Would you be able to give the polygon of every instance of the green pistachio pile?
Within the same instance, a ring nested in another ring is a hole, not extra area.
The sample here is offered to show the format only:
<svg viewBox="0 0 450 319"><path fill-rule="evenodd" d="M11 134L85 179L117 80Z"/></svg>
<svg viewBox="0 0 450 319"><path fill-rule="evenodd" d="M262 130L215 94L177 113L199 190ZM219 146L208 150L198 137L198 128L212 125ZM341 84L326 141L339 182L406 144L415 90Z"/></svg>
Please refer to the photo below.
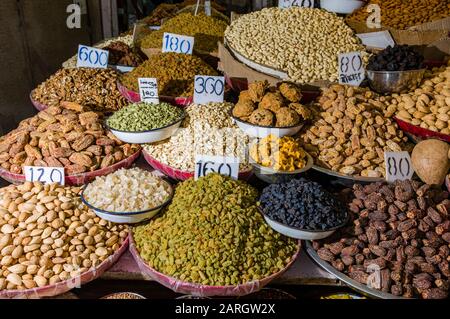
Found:
<svg viewBox="0 0 450 319"><path fill-rule="evenodd" d="M162 215L145 225L140 225L134 229L134 238L141 257L153 268L160 272L183 281L211 286L236 285L262 279L282 270L291 261L297 250L297 242L273 231L266 223L256 207L257 190L243 181L237 181L218 174L212 173L197 180L189 179L178 186L172 203Z"/></svg>
<svg viewBox="0 0 450 319"><path fill-rule="evenodd" d="M167 103L152 104L144 103L134 103L114 113L107 121L107 125L113 129L132 132L138 132L161 128L176 122L182 119L185 113L183 109Z"/></svg>

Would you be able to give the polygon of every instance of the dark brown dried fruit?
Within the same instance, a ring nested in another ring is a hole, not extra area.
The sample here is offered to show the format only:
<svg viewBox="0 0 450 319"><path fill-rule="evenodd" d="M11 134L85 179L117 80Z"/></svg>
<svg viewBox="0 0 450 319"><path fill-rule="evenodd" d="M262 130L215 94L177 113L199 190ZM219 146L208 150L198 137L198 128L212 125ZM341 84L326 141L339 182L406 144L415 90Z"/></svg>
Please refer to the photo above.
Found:
<svg viewBox="0 0 450 319"><path fill-rule="evenodd" d="M371 252L375 255L379 257L382 257L386 255L386 249L383 248L377 245L369 245L369 248Z"/></svg>
<svg viewBox="0 0 450 319"><path fill-rule="evenodd" d="M320 258L326 261L330 262L334 261L335 257L334 256L328 249L324 248L320 248L317 252Z"/></svg>
<svg viewBox="0 0 450 319"><path fill-rule="evenodd" d="M356 245L352 245L343 249L342 248L341 255L344 256L352 256L356 255L359 251L358 247Z"/></svg>
<svg viewBox="0 0 450 319"><path fill-rule="evenodd" d="M355 280L360 283L365 284L367 284L368 279L369 275L363 271L358 271L356 270L349 273L349 277Z"/></svg>
<svg viewBox="0 0 450 319"><path fill-rule="evenodd" d="M448 292L439 288L431 288L433 289L428 289L422 293L422 297L425 299L446 299L448 296Z"/></svg>
<svg viewBox="0 0 450 319"><path fill-rule="evenodd" d="M404 221L399 224L398 223L397 229L398 231L403 232L407 231L412 228L417 226L417 222L413 219L409 219L405 221Z"/></svg>
<svg viewBox="0 0 450 319"><path fill-rule="evenodd" d="M431 207L429 207L427 211L427 215L431 218L434 223L438 224L442 223L442 218L440 214L434 209Z"/></svg>

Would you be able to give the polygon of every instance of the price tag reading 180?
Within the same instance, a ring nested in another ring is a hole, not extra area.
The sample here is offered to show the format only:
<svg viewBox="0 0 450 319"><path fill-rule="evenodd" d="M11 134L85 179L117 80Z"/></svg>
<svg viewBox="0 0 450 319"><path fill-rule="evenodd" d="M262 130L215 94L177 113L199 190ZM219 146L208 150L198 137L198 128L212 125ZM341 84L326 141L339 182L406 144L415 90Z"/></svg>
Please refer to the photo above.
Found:
<svg viewBox="0 0 450 319"><path fill-rule="evenodd" d="M149 103L158 104L159 102L158 87L156 78L138 78L139 91L141 100L142 102Z"/></svg>
<svg viewBox="0 0 450 319"><path fill-rule="evenodd" d="M314 8L314 0L279 0L278 3L278 7L281 8L299 7Z"/></svg>
<svg viewBox="0 0 450 319"><path fill-rule="evenodd" d="M363 62L362 57L360 52L352 52L348 53L338 54L339 82L341 84L345 84L357 86L361 84L365 77L365 71Z"/></svg>
<svg viewBox="0 0 450 319"><path fill-rule="evenodd" d="M223 76L203 76L199 75L195 77L194 100L194 104L203 104L211 102L215 102L222 103L224 99L224 95L225 81Z"/></svg>
<svg viewBox="0 0 450 319"><path fill-rule="evenodd" d="M82 45L79 45L78 49L77 62L77 67L103 68L107 68L108 65L109 53L108 51Z"/></svg>
<svg viewBox="0 0 450 319"><path fill-rule="evenodd" d="M195 179L205 176L210 173L218 173L222 175L228 176L234 179L238 179L239 167L239 159L232 157L213 156L201 155L195 155Z"/></svg>
<svg viewBox="0 0 450 319"><path fill-rule="evenodd" d="M396 180L408 180L412 178L414 171L412 165L411 158L408 152L405 151L401 152L386 152L384 153L386 169L386 180L389 182L393 182Z"/></svg>
<svg viewBox="0 0 450 319"><path fill-rule="evenodd" d="M65 173L63 167L45 167L29 166L25 166L25 177L26 181L34 182L36 181L44 183L57 183L61 185L65 185Z"/></svg>
<svg viewBox="0 0 450 319"><path fill-rule="evenodd" d="M194 37L180 35L176 34L168 33L164 33L163 40L162 52L171 52L187 54L192 54L194 45Z"/></svg>

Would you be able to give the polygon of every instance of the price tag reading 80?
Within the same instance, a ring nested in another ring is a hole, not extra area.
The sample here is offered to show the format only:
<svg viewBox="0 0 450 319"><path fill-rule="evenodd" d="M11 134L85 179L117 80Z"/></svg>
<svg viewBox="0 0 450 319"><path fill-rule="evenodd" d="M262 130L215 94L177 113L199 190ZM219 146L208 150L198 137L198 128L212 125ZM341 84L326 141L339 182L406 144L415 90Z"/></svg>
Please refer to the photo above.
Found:
<svg viewBox="0 0 450 319"><path fill-rule="evenodd" d="M358 86L361 84L365 77L365 71L362 57L360 52L352 52L348 53L338 54L339 82L341 84L346 84Z"/></svg>
<svg viewBox="0 0 450 319"><path fill-rule="evenodd" d="M195 76L194 99L194 104L203 104L211 102L215 102L222 103L224 99L225 80L223 76L203 76L199 75Z"/></svg>
<svg viewBox="0 0 450 319"><path fill-rule="evenodd" d="M82 45L79 45L78 50L77 63L77 67L103 68L107 68L108 65L109 53L108 51Z"/></svg>
<svg viewBox="0 0 450 319"><path fill-rule="evenodd" d="M65 172L63 167L46 167L28 166L24 166L25 173L25 177L26 181L34 182L36 181L44 183L57 183L61 185L65 185Z"/></svg>
<svg viewBox="0 0 450 319"><path fill-rule="evenodd" d="M299 7L314 8L314 0L279 0L278 3L278 7L281 8Z"/></svg>
<svg viewBox="0 0 450 319"><path fill-rule="evenodd" d="M408 152L405 151L401 152L386 152L384 153L386 169L386 180L389 182L393 182L396 180L408 180L412 178L414 171L412 165L411 158Z"/></svg>
<svg viewBox="0 0 450 319"><path fill-rule="evenodd" d="M210 173L218 173L222 175L228 176L234 179L238 179L239 167L239 159L232 157L213 156L201 155L195 155L195 180L201 177L205 176Z"/></svg>
<svg viewBox="0 0 450 319"><path fill-rule="evenodd" d="M163 39L162 52L171 52L187 54L192 54L194 45L194 38L192 37L169 33L164 33Z"/></svg>

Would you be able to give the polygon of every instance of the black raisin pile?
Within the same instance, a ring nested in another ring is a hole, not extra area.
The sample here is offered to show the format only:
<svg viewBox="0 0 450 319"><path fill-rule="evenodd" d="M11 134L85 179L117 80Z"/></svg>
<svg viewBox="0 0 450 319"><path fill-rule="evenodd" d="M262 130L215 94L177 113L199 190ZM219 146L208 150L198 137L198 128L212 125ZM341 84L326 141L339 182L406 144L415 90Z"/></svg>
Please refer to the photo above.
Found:
<svg viewBox="0 0 450 319"><path fill-rule="evenodd" d="M424 57L419 53L415 51L412 47L405 45L396 45L393 47L389 46L385 49L376 55L371 56L368 64L367 69L373 71L401 71L421 69L423 66Z"/></svg>
<svg viewBox="0 0 450 319"><path fill-rule="evenodd" d="M277 184L273 184L265 188L262 193L259 203L262 211L270 218L276 221L289 226L305 230L327 230L341 225L346 222L348 214L345 205L328 192L319 184L302 178L291 181L287 183Z"/></svg>

